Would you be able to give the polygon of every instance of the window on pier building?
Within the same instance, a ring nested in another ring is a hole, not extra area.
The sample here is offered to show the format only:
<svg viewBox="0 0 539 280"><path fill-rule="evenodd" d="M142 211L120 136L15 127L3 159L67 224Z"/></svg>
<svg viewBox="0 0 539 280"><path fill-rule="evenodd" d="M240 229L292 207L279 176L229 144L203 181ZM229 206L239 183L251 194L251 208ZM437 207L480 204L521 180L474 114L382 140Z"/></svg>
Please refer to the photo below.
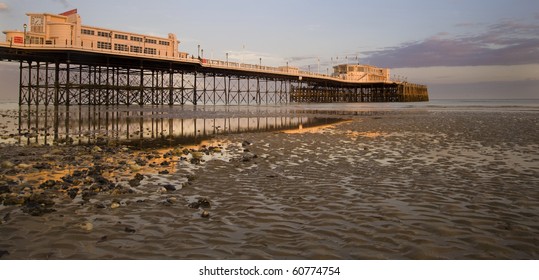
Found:
<svg viewBox="0 0 539 280"><path fill-rule="evenodd" d="M98 36L110 38L111 36L111 32L98 31Z"/></svg>
<svg viewBox="0 0 539 280"><path fill-rule="evenodd" d="M157 54L157 50L154 48L145 48L144 51L145 54L150 54L155 55Z"/></svg>
<svg viewBox="0 0 539 280"><path fill-rule="evenodd" d="M94 30L86 29L81 29L81 34L88 35L95 35L95 31Z"/></svg>
<svg viewBox="0 0 539 280"><path fill-rule="evenodd" d="M161 41L160 39L159 43L160 45L169 46L170 44L170 42L166 41Z"/></svg>
<svg viewBox="0 0 539 280"><path fill-rule="evenodd" d="M129 51L129 47L127 45L123 44L114 44L114 50L121 51Z"/></svg>
<svg viewBox="0 0 539 280"><path fill-rule="evenodd" d="M156 44L157 44L157 40L153 39L146 38L145 41L145 43Z"/></svg>
<svg viewBox="0 0 539 280"><path fill-rule="evenodd" d="M97 48L104 49L109 49L110 51L111 47L111 43L107 42L103 42L99 41L97 43Z"/></svg>
<svg viewBox="0 0 539 280"><path fill-rule="evenodd" d="M132 41L139 42L143 42L143 38L141 37L134 36L130 36L130 40Z"/></svg>
<svg viewBox="0 0 539 280"><path fill-rule="evenodd" d="M35 37L33 36L29 38L29 43L32 44L44 44L44 38L42 37Z"/></svg>
<svg viewBox="0 0 539 280"><path fill-rule="evenodd" d="M119 34L115 34L115 39L128 40L128 36L127 35Z"/></svg>
<svg viewBox="0 0 539 280"><path fill-rule="evenodd" d="M130 46L130 52L138 53L142 53L142 47L136 46Z"/></svg>

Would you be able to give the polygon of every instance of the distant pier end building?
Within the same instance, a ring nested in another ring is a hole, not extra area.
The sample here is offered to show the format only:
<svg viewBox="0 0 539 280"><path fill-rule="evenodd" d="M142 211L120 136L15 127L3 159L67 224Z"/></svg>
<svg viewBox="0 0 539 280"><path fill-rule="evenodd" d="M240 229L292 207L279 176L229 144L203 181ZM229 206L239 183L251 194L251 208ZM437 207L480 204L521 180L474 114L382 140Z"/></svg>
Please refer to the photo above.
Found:
<svg viewBox="0 0 539 280"><path fill-rule="evenodd" d="M369 65L342 64L333 67L334 71L333 76L340 78L347 81L364 82L390 82L390 69L386 68L381 68Z"/></svg>
<svg viewBox="0 0 539 280"><path fill-rule="evenodd" d="M335 66L333 75L303 71L296 67L286 65L278 67L263 66L261 58L259 64L247 64L228 61L228 53L226 61L207 59L199 52L196 57L180 51L180 42L172 32L166 37L155 36L84 25L76 9L61 14L39 13L27 13L29 23L23 25L23 30L5 30L6 42L0 42L0 60L17 61L20 65L19 104L86 104L91 105L170 104L279 104L291 102L395 102L428 101L428 91L426 85L390 80L389 69L366 65L343 64Z"/></svg>

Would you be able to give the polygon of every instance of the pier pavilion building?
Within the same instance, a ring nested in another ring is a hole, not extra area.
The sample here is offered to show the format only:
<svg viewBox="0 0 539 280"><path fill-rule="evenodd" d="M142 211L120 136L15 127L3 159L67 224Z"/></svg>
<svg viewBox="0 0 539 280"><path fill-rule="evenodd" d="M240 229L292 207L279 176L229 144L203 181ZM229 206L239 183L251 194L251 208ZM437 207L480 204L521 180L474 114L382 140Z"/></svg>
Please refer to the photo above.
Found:
<svg viewBox="0 0 539 280"><path fill-rule="evenodd" d="M6 41L13 45L43 45L65 47L81 47L87 49L94 49L98 51L112 51L135 55L144 54L183 58L187 57L187 53L179 52L179 42L175 34L169 33L167 37L162 37L139 34L98 27L83 25L79 14L76 9L59 14L41 13L27 13L28 19L28 24L24 24L23 31L17 30L11 30L2 32L6 35Z"/></svg>

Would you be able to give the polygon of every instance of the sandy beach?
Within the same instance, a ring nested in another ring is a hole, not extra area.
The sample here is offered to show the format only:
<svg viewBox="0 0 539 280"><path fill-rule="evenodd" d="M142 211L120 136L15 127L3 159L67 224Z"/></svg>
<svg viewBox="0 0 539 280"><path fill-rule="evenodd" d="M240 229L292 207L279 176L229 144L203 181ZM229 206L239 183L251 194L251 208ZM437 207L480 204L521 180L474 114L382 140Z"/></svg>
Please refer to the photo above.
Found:
<svg viewBox="0 0 539 280"><path fill-rule="evenodd" d="M243 132L218 135L197 146L178 146L138 149L122 145L1 146L2 166L0 170L0 259L539 259L539 115L537 111L501 110L439 110L399 110L365 114L347 113L332 116L340 121L315 128L258 132Z"/></svg>

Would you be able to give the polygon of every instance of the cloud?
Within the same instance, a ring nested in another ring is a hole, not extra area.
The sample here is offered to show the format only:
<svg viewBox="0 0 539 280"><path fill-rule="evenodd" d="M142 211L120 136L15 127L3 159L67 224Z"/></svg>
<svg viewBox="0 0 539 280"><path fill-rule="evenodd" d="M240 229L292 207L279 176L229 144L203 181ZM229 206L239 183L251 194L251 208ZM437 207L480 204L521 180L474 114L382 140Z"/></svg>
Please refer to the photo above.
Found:
<svg viewBox="0 0 539 280"><path fill-rule="evenodd" d="M267 66L281 66L286 64L282 57L267 53L262 52L258 52L244 49L240 50L230 50L226 52L229 54L229 61L234 62L243 62L249 64L253 64L257 65L260 63L260 59L262 59L262 65Z"/></svg>
<svg viewBox="0 0 539 280"><path fill-rule="evenodd" d="M407 67L454 66L501 65L518 65L534 63L539 63L539 24L525 24L518 22L506 20L489 26L483 33L458 37L452 37L445 33L440 33L421 41L409 42L398 46L365 53L370 62L380 66L396 68Z"/></svg>
<svg viewBox="0 0 539 280"><path fill-rule="evenodd" d="M0 12L9 10L9 8L7 4L2 2L0 2Z"/></svg>
<svg viewBox="0 0 539 280"><path fill-rule="evenodd" d="M70 6L69 2L67 1L69 0L55 0L56 2L60 2L64 7L65 8L69 8Z"/></svg>
<svg viewBox="0 0 539 280"><path fill-rule="evenodd" d="M290 57L284 58L291 63L295 63L300 62L307 60L312 61L317 59L317 57L315 56L292 56L294 57Z"/></svg>

